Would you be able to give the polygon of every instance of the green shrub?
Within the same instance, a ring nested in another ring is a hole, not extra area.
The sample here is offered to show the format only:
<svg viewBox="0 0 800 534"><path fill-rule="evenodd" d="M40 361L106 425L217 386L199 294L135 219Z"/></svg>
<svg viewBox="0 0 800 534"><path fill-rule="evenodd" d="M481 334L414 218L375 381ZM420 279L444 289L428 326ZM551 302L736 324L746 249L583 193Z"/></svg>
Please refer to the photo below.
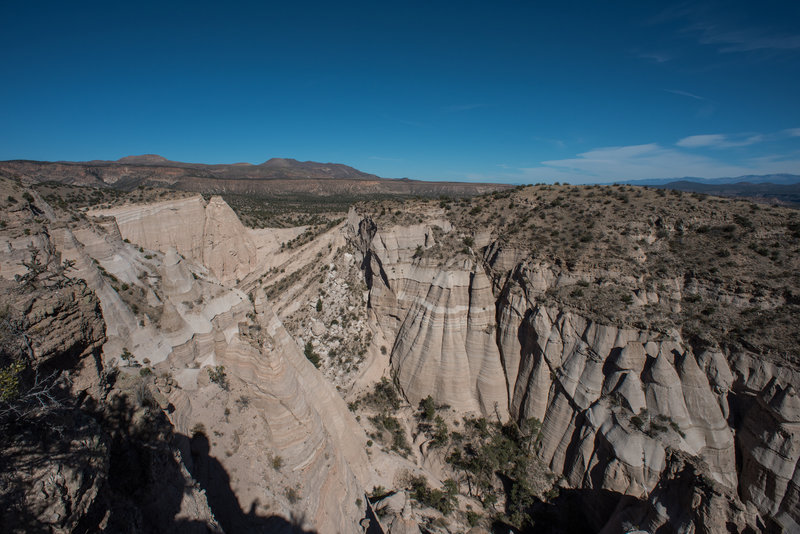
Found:
<svg viewBox="0 0 800 534"><path fill-rule="evenodd" d="M319 368L321 364L321 359L319 355L314 351L311 341L308 341L305 346L304 350L304 354L309 361L316 367Z"/></svg>
<svg viewBox="0 0 800 534"><path fill-rule="evenodd" d="M132 366L135 361L133 354L125 347L123 347L123 351L120 357L125 363L128 367Z"/></svg>
<svg viewBox="0 0 800 534"><path fill-rule="evenodd" d="M26 367L25 363L20 361L16 361L7 366L0 368L0 402L7 403L16 400L20 394L20 388L19 375Z"/></svg>
<svg viewBox="0 0 800 534"><path fill-rule="evenodd" d="M474 527L478 525L482 517L481 514L469 509L466 513L466 520L470 527Z"/></svg>
<svg viewBox="0 0 800 534"><path fill-rule="evenodd" d="M458 494L457 483L451 479L445 480L441 489L433 489L429 487L427 481L423 475L409 476L407 483L410 496L425 506L436 509L444 515L448 515L455 510L457 502L456 495Z"/></svg>
<svg viewBox="0 0 800 534"><path fill-rule="evenodd" d="M430 421L434 418L435 412L436 407L432 397L429 394L426 398L421 401L419 407L420 411L420 415L423 420Z"/></svg>
<svg viewBox="0 0 800 534"><path fill-rule="evenodd" d="M382 377L380 382L375 385L373 391L364 396L364 402L372 406L381 410L398 410L401 405L401 399L393 383L389 381L386 377Z"/></svg>
<svg viewBox="0 0 800 534"><path fill-rule="evenodd" d="M273 456L271 461L273 469L277 471L278 469L279 471L284 464L284 461L282 457L278 455L274 455L276 456Z"/></svg>
<svg viewBox="0 0 800 534"><path fill-rule="evenodd" d="M299 491L295 488L290 488L286 487L284 494L289 502L292 504L296 504L301 498Z"/></svg>
<svg viewBox="0 0 800 534"><path fill-rule="evenodd" d="M227 390L229 386L228 385L227 376L224 369L224 366L218 365L214 367L208 367L207 370L211 382L217 384L222 390Z"/></svg>

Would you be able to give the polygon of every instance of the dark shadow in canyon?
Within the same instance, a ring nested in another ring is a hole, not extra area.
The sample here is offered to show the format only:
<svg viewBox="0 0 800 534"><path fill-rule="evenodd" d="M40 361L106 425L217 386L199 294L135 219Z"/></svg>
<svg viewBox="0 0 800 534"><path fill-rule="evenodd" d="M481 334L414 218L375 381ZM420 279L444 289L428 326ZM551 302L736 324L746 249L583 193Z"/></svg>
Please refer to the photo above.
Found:
<svg viewBox="0 0 800 534"><path fill-rule="evenodd" d="M305 519L303 514L294 515L288 520L282 517L273 515L269 516L260 514L257 509L258 503L252 502L248 511L242 509L230 483L230 477L224 467L210 452L210 444L207 436L199 431L190 438L181 434L176 434L174 443L183 451L189 451L188 455L184 453L184 462L192 476L205 492L209 505L225 532L293 534L316 534L316 532L304 529Z"/></svg>
<svg viewBox="0 0 800 534"><path fill-rule="evenodd" d="M215 534L220 532L203 520L194 519L191 500L181 508L185 498L192 492L174 450L181 449L184 465L205 493L211 511L226 533L260 533L317 534L303 526L307 523L302 515L286 518L261 513L254 502L248 511L241 509L230 484L230 477L221 464L209 452L208 438L201 434L190 437L176 433L146 387L137 388L99 402L88 396L75 400L66 390L57 392L63 403L58 410L16 422L3 422L0 434L0 464L2 489L0 496L0 531L42 533L65 527L77 534L99 532L134 534ZM54 495L38 497L33 487L51 479L65 487L61 503L56 497L62 490L56 485ZM59 510L61 505L67 514L43 513L45 509Z"/></svg>
<svg viewBox="0 0 800 534"><path fill-rule="evenodd" d="M535 501L527 510L530 524L520 530L500 520L492 524L492 533L515 534L594 534L600 531L618 508L637 500L608 490L580 489L566 490L562 489L557 497L549 502Z"/></svg>

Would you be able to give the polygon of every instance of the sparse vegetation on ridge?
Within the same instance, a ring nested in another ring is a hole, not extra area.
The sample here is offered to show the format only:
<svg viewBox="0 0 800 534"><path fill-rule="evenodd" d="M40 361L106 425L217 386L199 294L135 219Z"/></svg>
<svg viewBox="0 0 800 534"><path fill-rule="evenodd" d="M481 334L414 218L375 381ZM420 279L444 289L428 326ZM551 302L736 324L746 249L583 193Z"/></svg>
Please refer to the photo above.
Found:
<svg viewBox="0 0 800 534"><path fill-rule="evenodd" d="M450 236L467 235L467 241L483 231L493 250L512 250L564 277L565 281L536 297L542 304L570 308L594 320L664 332L674 328L698 342L744 345L800 363L797 348L800 337L790 326L800 309L800 211L734 199L623 185L603 186L536 185L467 198L416 199L403 202L391 201L358 204L358 209L372 216L380 227L415 224L436 218L447 218L457 230L446 236L437 235L437 245L416 255L440 263L470 247ZM718 299L760 302L758 306L725 305ZM717 302L704 301L704 295Z"/></svg>

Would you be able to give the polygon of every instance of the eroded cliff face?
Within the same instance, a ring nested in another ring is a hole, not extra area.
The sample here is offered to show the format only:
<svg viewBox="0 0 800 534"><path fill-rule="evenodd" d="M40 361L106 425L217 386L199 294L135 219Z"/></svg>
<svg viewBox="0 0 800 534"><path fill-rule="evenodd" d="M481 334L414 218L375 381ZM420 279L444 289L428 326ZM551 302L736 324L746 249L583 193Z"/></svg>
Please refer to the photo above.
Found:
<svg viewBox="0 0 800 534"><path fill-rule="evenodd" d="M443 528L444 515L422 505L407 480L412 473L439 485L457 476L447 456L466 444L467 416L484 417L490 424L516 422L497 431L521 431L532 418L542 422L536 445L528 444L546 475L542 487L574 493L595 531L615 532L634 528L671 532L798 528L800 375L791 357L759 348L770 344L734 344L681 327L674 319L699 300L710 304L772 313L797 297L734 287L665 271L654 284L643 266L653 251L636 248L625 269L607 259L568 262L531 253L520 241L510 243L488 229L465 228L440 210L394 215L412 222L388 224L351 212L346 222L297 247L280 247L280 241L303 231L246 230L223 200L194 198L118 207L85 216L53 209L37 196L9 207L0 236L0 277L29 276L32 250L49 265L63 265L58 275L73 281L45 294L26 312L42 361L69 361L73 392L102 406L75 420L76 435L70 446L76 455L96 451L90 474L62 465L57 485L44 491L70 494L57 511L44 501L27 505L39 517L53 517L51 530L75 531L77 523L100 526L106 513L112 523L231 532L299 527L320 532L358 532L365 513L364 490L378 485L399 490L379 504L391 532ZM392 413L362 412L360 422L350 411L375 384L398 385L405 402L390 404ZM468 482L456 482L458 513L449 528L458 530L472 521L466 511L485 509ZM654 242L667 223L639 228L634 220L629 234L640 243ZM136 473L120 468L119 458L132 461L155 443L159 452ZM416 410L423 401L444 417L444 435L435 436L437 421ZM132 501L109 502L138 485L148 488ZM585 290L596 303L567 298ZM308 360L318 351L320 370Z"/></svg>
<svg viewBox="0 0 800 534"><path fill-rule="evenodd" d="M148 249L166 252L172 247L192 262L207 267L221 282L228 282L243 278L252 271L256 264L256 245L236 215L221 197L213 196L207 204L200 195L185 199L171 200L145 205L137 204L92 211L92 216L109 216L115 218L121 237Z"/></svg>
<svg viewBox="0 0 800 534"><path fill-rule="evenodd" d="M310 529L322 532L355 532L363 515L363 487L369 479L365 449L366 437L338 394L301 353L262 294L249 296L223 282L250 274L256 256L238 219L221 199L212 199L207 206L199 199L133 207L112 218L102 215L88 218L55 212L39 197L19 213L19 226L5 224L3 265L15 265L35 250L40 258L69 262L65 280L82 280L75 294L49 290L42 304L32 310L35 351L50 359L75 358L73 346L91 347L93 363L70 363L76 383L94 391L100 423L87 422L86 433L99 436L93 450L99 451L96 481L65 472L78 494L63 501L74 518L53 512L59 531L72 532L79 525L138 524L142 529L157 524L164 532L185 529L240 531ZM108 457L139 457L138 443L151 443L159 452L136 475L120 471ZM115 494L97 490L111 484L115 491L125 491L126 484L143 487L136 502L109 508L108 501ZM72 303L89 302L97 311L94 323L86 323L86 314L72 312ZM31 525L52 512L29 505ZM113 370L117 375L115 390L108 391L104 376ZM26 266L4 269L3 276L25 275ZM38 217L34 232L22 232L26 218ZM95 367L94 375L73 368ZM160 491L165 497L161 507L155 497Z"/></svg>
<svg viewBox="0 0 800 534"><path fill-rule="evenodd" d="M453 227L446 221L432 221L428 224L404 228L400 231L381 232L370 220L366 220L352 227L353 236L357 235L369 287L369 303L387 339L395 341L392 350L392 366L407 398L415 405L430 394L436 402L452 405L457 411L469 412L496 413L504 420L508 415L506 385L498 349L494 339L495 313L490 281L474 257L468 256L453 259L445 265L419 261L417 257L422 250L434 248L436 244L433 227L438 227L450 231Z"/></svg>
<svg viewBox="0 0 800 534"><path fill-rule="evenodd" d="M731 517L731 525L757 527L772 521L790 531L797 528L798 472L797 424L800 407L796 392L798 375L790 363L763 359L756 353L687 342L677 329L649 330L606 320L551 298L563 287L581 287L604 277L624 278L624 273L576 270L528 259L525 251L487 240L482 251L458 244L475 242L445 221L416 226L382 228L369 218L359 219L351 212L349 237L361 256L370 293L369 303L387 339L394 339L390 367L404 395L413 406L429 395L438 403L491 418L523 420L534 418L542 422L538 456L573 489L606 490L652 503L652 510L662 510L671 492L696 491L705 510L690 518L676 518L671 511L644 512L636 521L643 529L671 523L675 532L688 528L714 530L719 525L706 516ZM655 301L679 311L681 294L690 290L681 279L656 291L644 289L633 293L639 306ZM693 468L717 487L714 498L672 460L678 453L693 459ZM435 235L456 245L431 251ZM719 300L735 306L723 293Z"/></svg>
<svg viewBox="0 0 800 534"><path fill-rule="evenodd" d="M782 380L776 377L767 384L757 397L756 401L745 415L743 424L737 435L740 444L742 459L741 486L743 499L747 502L753 502L761 513L775 517L778 523L790 531L800 530L800 464L797 459L800 454L800 399L793 384L781 385Z"/></svg>

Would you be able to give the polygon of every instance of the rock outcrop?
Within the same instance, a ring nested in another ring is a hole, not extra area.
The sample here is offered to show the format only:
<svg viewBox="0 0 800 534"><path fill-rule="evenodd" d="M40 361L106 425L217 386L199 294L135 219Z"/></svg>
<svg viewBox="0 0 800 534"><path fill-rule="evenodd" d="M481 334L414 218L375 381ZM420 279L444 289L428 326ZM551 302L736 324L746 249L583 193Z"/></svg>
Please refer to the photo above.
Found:
<svg viewBox="0 0 800 534"><path fill-rule="evenodd" d="M763 527L757 516L741 503L733 489L722 486L706 477L707 470L696 458L681 452L671 451L666 458L666 464L656 488L644 501L621 503L600 533L605 534L636 531L673 533L690 532L714 533L723 528L730 532L746 532L754 527Z"/></svg>
<svg viewBox="0 0 800 534"><path fill-rule="evenodd" d="M230 207L218 196L211 197L207 205L201 196L172 200L144 205L129 205L90 212L96 216L109 216L114 217L122 237L144 248L164 252L173 248L192 262L205 266L222 282L236 281L250 273L256 264L256 246L249 234Z"/></svg>
<svg viewBox="0 0 800 534"><path fill-rule="evenodd" d="M119 529L126 521L138 529L164 531L277 531L295 526L327 532L356 532L363 511L363 488L370 480L365 449L366 437L341 398L300 351L261 295L254 305L245 293L220 283L250 273L257 253L236 216L221 199L212 199L207 206L198 198L143 209L144 217L122 209L118 219L100 215L92 219L74 218L66 222L52 211L27 242L50 265L67 259L69 280L48 292L38 306L21 305L20 312L29 315L34 348L49 365L60 364L73 376L73 389L80 398L91 398L92 411L84 426L87 435L101 435L95 442L80 436L68 458L97 453L97 463L84 473L69 466L58 467L66 482L43 493L64 495L64 500L37 504L23 496L20 507L34 514L27 526L49 521L55 531L70 532L81 526ZM111 372L119 376L110 390L106 376ZM137 488L134 498L121 497L128 488ZM47 469L30 475L35 479L47 476ZM0 257L11 264L17 256ZM11 487L27 484L19 479ZM145 448L152 452L142 460Z"/></svg>
<svg viewBox="0 0 800 534"><path fill-rule="evenodd" d="M380 228L369 218L359 219L351 214L348 224L351 243L360 254L369 290L369 304L387 339L394 339L390 364L402 392L414 407L426 395L459 411L521 421L534 418L542 422L538 457L555 473L564 476L569 487L607 491L651 502L651 517L637 521L646 528L712 528L726 522L740 529L762 522L755 512L745 512L743 501L788 530L797 529L798 469L797 430L799 409L793 370L784 372L789 384L765 383L764 378L778 374L775 364L712 347L698 350L675 330L655 331L618 324L553 303L550 296L557 288L599 276L591 273L567 272L552 265L529 261L525 253L488 241L482 258L458 249L438 260L425 253L433 246L431 225ZM689 517L662 510L684 504L666 503L680 496L689 471L700 473L709 481ZM751 395L750 390L759 394L740 428L732 422L730 395ZM674 299L674 290L669 297L642 293L635 296L652 303ZM741 473L737 472L736 447L744 458Z"/></svg>
<svg viewBox="0 0 800 534"><path fill-rule="evenodd" d="M47 269L21 287L0 279L7 301L3 319L2 356L24 364L24 369L17 374L17 392L6 389L10 382L4 382L0 417L3 473L0 477L0 530L6 533L41 532L64 533L101 530L122 531L130 528L163 532L221 532L203 494L194 485L176 450L170 447L171 429L165 418L150 410L148 384L106 370L99 355L105 339L105 326L99 300L83 281L69 279L51 262Z"/></svg>
<svg viewBox="0 0 800 534"><path fill-rule="evenodd" d="M746 416L738 437L742 455L741 486L743 499L754 504L762 515L774 517L778 523L789 531L800 531L800 399L794 386L781 384L780 377L774 377L758 396Z"/></svg>
<svg viewBox="0 0 800 534"><path fill-rule="evenodd" d="M493 297L489 280L473 258L465 258L442 267L419 258L421 250L435 246L433 226L447 232L453 228L445 221L433 221L429 224L404 228L402 232L375 232L374 223L365 219L349 230L357 248L361 249L369 289L369 302L388 339L394 339L392 364L404 393L414 405L430 394L437 402L448 404L461 411L494 414L506 419L508 412L506 384L496 343Z"/></svg>

